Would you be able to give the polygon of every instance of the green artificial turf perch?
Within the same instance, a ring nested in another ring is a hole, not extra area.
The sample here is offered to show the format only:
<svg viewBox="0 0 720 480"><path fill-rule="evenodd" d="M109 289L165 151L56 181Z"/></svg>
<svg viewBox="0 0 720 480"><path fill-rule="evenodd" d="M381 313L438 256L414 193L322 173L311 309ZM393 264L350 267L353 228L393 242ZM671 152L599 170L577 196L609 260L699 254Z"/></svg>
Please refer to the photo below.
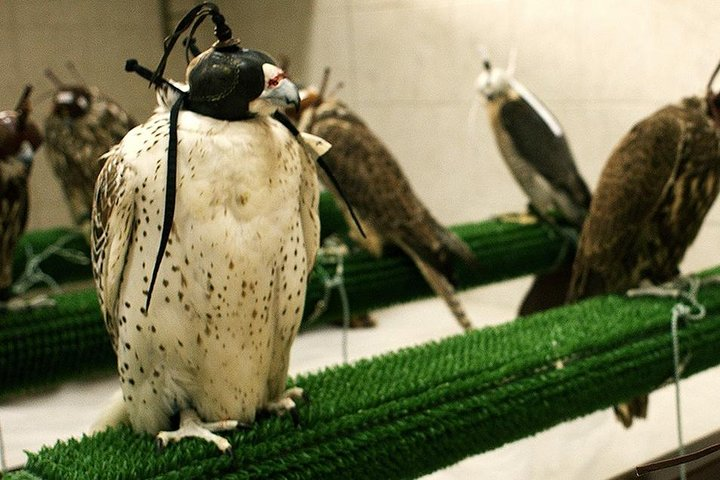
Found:
<svg viewBox="0 0 720 480"><path fill-rule="evenodd" d="M446 467L468 456L484 452L661 386L673 373L670 313L674 300L607 296L521 318L516 321L389 354L293 379L312 395L313 402L300 408L302 426L297 430L286 417L261 420L250 429L228 435L235 450L234 457L220 456L214 446L192 438L157 454L151 436L138 435L125 428L112 429L96 436L59 443L32 455L23 474L45 479L223 478L230 479L271 478L342 478L393 479L412 478ZM707 308L708 316L702 321L682 323L680 331L681 354L691 358L684 372L685 377L720 363L720 285L709 285L702 289L699 299Z"/></svg>
<svg viewBox="0 0 720 480"><path fill-rule="evenodd" d="M82 377L95 370L110 371L115 368L115 358L100 312L94 290L90 289L56 296L56 307L0 315L0 398L8 394L74 377ZM457 226L453 230L471 246L483 268L477 271L471 271L459 266L457 274L462 289L550 269L564 255L565 241L550 228L542 224L522 224L498 220ZM345 285L352 312L362 312L431 295L431 291L410 259L398 251L388 250L387 255L378 260L363 251L354 252L344 259ZM325 297L326 289L317 270L311 275L306 302L306 319L313 312L318 301ZM303 324L304 328L341 318L342 308L337 292L331 292L330 300L322 316ZM335 271L335 260L320 256L317 263L330 273Z"/></svg>

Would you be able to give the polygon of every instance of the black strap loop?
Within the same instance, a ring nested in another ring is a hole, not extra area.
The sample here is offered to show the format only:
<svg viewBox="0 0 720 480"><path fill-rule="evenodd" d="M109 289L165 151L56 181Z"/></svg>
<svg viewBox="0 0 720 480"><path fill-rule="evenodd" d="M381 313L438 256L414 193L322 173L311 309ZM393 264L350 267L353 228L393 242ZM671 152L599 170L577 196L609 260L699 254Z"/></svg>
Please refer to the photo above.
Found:
<svg viewBox="0 0 720 480"><path fill-rule="evenodd" d="M160 243L150 282L148 287L144 315L148 314L151 299L158 272L164 255L173 223L175 210L176 198L177 156L177 129L179 110L180 112L187 95L183 93L171 108L169 117L170 127L168 143L168 150L167 173L165 193L165 208Z"/></svg>
<svg viewBox="0 0 720 480"><path fill-rule="evenodd" d="M220 14L219 9L214 3L208 2L203 3L191 9L180 21L172 34L165 38L164 43L164 53L152 77L151 83L163 75L167 62L168 58L178 39L186 30L191 29L188 39L188 45L192 42L196 30L208 15L211 17L215 26L214 33L219 42L226 43L232 39L232 31L225 22L224 16Z"/></svg>

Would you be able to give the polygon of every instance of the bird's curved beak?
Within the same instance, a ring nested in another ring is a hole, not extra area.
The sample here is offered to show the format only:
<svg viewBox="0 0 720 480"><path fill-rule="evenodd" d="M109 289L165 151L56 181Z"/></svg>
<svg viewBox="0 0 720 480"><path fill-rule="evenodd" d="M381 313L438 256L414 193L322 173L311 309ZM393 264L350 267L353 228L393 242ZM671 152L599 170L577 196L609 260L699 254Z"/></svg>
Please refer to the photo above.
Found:
<svg viewBox="0 0 720 480"><path fill-rule="evenodd" d="M294 106L296 111L298 111L300 106L300 99L299 90L297 86L287 78L283 78L274 88L264 90L259 98L267 101L283 109L291 105Z"/></svg>

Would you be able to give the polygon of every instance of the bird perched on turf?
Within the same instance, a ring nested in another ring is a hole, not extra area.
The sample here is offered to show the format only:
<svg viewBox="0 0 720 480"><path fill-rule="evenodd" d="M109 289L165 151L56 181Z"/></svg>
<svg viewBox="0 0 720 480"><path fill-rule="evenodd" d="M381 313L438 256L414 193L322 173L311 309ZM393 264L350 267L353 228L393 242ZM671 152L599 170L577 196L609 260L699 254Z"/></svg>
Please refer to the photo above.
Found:
<svg viewBox="0 0 720 480"><path fill-rule="evenodd" d="M718 98L709 87L705 98L694 96L663 108L635 124L615 148L605 166L594 194L589 213L581 233L568 298L572 301L600 294L623 293L648 281L656 285L672 280L679 275L679 265L688 247L695 238L709 209L718 194L720 171L720 119ZM616 407L616 413L626 426L631 426L634 416L645 417L647 405L647 396Z"/></svg>
<svg viewBox="0 0 720 480"><path fill-rule="evenodd" d="M563 129L557 119L539 99L514 77L514 60L510 61L507 69L493 67L487 57L484 61L484 69L476 80L476 89L484 100L491 126L501 155L514 177L529 199L530 209L542 219L557 227L575 243L590 205L591 195L587 186L578 171ZM560 305L565 302L571 271L573 256L567 254L567 259L551 272L538 275L522 303L519 314L523 315Z"/></svg>
<svg viewBox="0 0 720 480"><path fill-rule="evenodd" d="M27 85L15 110L0 112L0 302L5 302L11 295L13 256L18 239L24 231L27 222L29 205L28 182L34 154L42 142L42 137L36 124L29 120L31 87Z"/></svg>
<svg viewBox="0 0 720 480"><path fill-rule="evenodd" d="M434 291L444 299L459 323L466 330L472 328L471 322L458 300L452 283L453 261L457 259L468 264L477 265L477 260L471 249L454 234L439 224L415 194L394 156L372 130L342 102L334 98L325 98L322 87L314 102L307 100L308 106L302 114L299 124L299 129L326 139L334 146L323 158L357 215L366 235L361 237L358 230L351 229L351 237L375 256L381 256L384 244L396 244L411 258ZM341 193L324 171L320 171L321 180L336 199L340 199ZM348 222L352 224L351 212L345 204L339 202Z"/></svg>
<svg viewBox="0 0 720 480"><path fill-rule="evenodd" d="M289 351L301 322L307 282L319 246L318 187L314 159L330 146L320 138L291 131L274 110L299 102L297 89L268 55L241 47L214 4L204 3L189 12L166 42L166 52L153 78L160 82L165 59L182 31L210 16L216 24L217 43L191 61L186 72L188 92L174 91L172 105L161 105L150 119L135 129L105 155L105 164L98 179L93 217L92 257L98 296L117 355L123 398L118 398L94 428L128 421L136 431L154 434L160 446L187 436L201 437L216 444L224 452L230 452L230 442L213 432L253 421L258 410L295 414L295 401L302 396L301 388L286 389ZM175 414L180 416L180 429L170 432Z"/></svg>
<svg viewBox="0 0 720 480"><path fill-rule="evenodd" d="M74 222L88 234L95 182L102 166L101 159L103 154L120 141L136 123L116 102L104 95L95 87L88 87L82 83L74 84L66 84L60 80L48 69L46 74L56 87L53 109L45 122L45 145L47 157L63 188ZM77 76L76 70L68 63L68 67Z"/></svg>

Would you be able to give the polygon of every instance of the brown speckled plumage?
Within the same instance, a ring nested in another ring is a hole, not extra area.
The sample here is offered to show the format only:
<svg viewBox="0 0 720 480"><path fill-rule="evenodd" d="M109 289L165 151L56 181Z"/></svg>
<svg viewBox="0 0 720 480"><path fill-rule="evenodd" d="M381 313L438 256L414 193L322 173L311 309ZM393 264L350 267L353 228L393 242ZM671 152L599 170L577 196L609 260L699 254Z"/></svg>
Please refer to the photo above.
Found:
<svg viewBox="0 0 720 480"><path fill-rule="evenodd" d="M443 297L463 328L470 328L471 324L455 295L451 281L453 260L458 258L469 263L476 262L474 254L458 237L439 224L415 194L411 186L391 152L363 121L342 103L333 99L325 99L319 106L307 109L300 119L300 129L326 139L333 147L324 158L359 218L368 238L362 238L355 228L351 228L351 236L376 256L381 255L383 243L398 245L411 257L435 292ZM353 224L348 211L331 181L320 171L321 178L326 187L333 193L344 211L349 224Z"/></svg>
<svg viewBox="0 0 720 480"><path fill-rule="evenodd" d="M78 225L82 225L89 221L92 208L95 182L102 167L103 154L120 141L135 124L134 120L115 102L99 93L96 88L72 87L63 87L56 93L56 98L85 98L87 102L85 108L68 108L56 102L56 106L45 122L46 150L47 157L63 188L74 222Z"/></svg>
<svg viewBox="0 0 720 480"><path fill-rule="evenodd" d="M705 102L698 97L684 99L680 104L667 106L636 124L614 149L603 171L580 237L568 299L574 301L591 296L610 293L623 293L647 280L657 285L671 280L679 274L679 265L688 247L696 237L704 218L718 194L720 175L720 132L707 112ZM633 399L629 407L617 407L616 411L626 426L631 425L633 416L643 416L648 400L644 399Z"/></svg>
<svg viewBox="0 0 720 480"><path fill-rule="evenodd" d="M695 238L710 207L718 194L720 171L720 133L706 112L704 101L698 98L687 98L678 105L667 106L635 125L614 150L602 173L580 238L569 299L573 300L605 293L622 293L646 279L657 285L678 276L678 268L687 248Z"/></svg>
<svg viewBox="0 0 720 480"><path fill-rule="evenodd" d="M25 90L16 111L0 111L0 301L6 300L10 295L10 289L12 282L12 266L14 253L17 243L27 224L29 205L28 181L35 152L42 142L42 137L36 125L27 118L30 112L29 97L32 89L29 85Z"/></svg>

